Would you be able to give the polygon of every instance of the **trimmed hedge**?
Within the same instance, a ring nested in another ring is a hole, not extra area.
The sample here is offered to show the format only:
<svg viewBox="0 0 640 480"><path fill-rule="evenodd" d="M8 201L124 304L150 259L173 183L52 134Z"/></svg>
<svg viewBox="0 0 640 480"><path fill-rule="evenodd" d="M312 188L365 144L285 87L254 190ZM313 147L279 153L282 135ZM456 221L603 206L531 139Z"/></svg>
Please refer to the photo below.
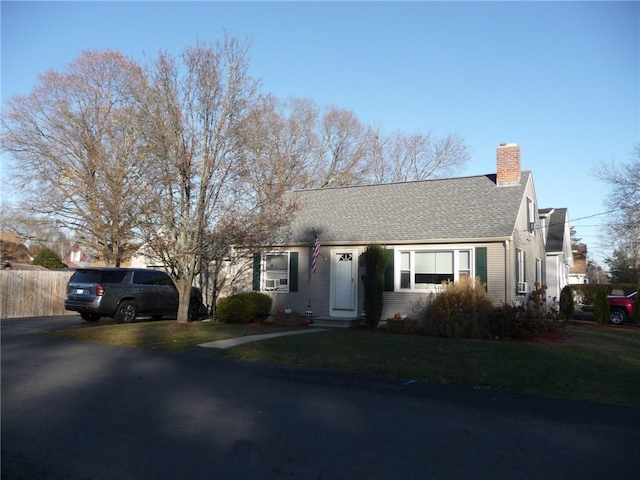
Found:
<svg viewBox="0 0 640 480"><path fill-rule="evenodd" d="M273 299L268 295L257 292L244 292L220 299L218 302L216 310L216 319L221 322L226 323L245 324L260 321L264 321L268 316L271 310Z"/></svg>

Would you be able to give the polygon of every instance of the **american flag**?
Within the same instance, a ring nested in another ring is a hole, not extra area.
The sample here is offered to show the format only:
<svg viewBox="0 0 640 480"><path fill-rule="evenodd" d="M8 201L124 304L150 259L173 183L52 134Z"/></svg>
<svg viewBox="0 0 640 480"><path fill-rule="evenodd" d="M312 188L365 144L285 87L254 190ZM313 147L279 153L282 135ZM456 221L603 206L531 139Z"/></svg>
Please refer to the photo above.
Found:
<svg viewBox="0 0 640 480"><path fill-rule="evenodd" d="M320 253L320 242L318 236L314 233L315 241L314 241L312 257L312 272L316 273L317 263L317 259Z"/></svg>

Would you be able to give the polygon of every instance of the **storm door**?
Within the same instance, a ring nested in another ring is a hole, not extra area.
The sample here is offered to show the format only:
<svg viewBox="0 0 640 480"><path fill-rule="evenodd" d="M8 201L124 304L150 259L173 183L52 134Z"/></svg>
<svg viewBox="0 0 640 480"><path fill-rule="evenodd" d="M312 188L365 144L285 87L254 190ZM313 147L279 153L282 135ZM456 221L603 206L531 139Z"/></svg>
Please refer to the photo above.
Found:
<svg viewBox="0 0 640 480"><path fill-rule="evenodd" d="M357 316L356 302L357 300L357 250L333 250L331 254L331 294L330 298L331 306L331 316L344 317L352 318Z"/></svg>

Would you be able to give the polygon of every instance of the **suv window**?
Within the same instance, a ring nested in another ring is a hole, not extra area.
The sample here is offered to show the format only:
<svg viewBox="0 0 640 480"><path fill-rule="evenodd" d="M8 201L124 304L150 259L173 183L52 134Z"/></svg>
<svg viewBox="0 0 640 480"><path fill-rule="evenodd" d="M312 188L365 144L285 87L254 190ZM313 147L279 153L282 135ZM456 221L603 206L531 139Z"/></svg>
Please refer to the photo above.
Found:
<svg viewBox="0 0 640 480"><path fill-rule="evenodd" d="M126 275L126 271L106 271L102 273L102 283L122 283Z"/></svg>
<svg viewBox="0 0 640 480"><path fill-rule="evenodd" d="M77 270L73 275L71 281L81 283L100 283L101 279L101 271L89 271Z"/></svg>
<svg viewBox="0 0 640 480"><path fill-rule="evenodd" d="M174 284L170 277L165 273L163 272L158 272L157 284L159 285L174 286Z"/></svg>
<svg viewBox="0 0 640 480"><path fill-rule="evenodd" d="M157 272L149 270L150 271L135 271L133 277L133 283L137 284L152 285L156 284Z"/></svg>
<svg viewBox="0 0 640 480"><path fill-rule="evenodd" d="M174 286L173 282L167 274L161 271L153 270L146 270L144 271L138 271L134 272L133 279L133 283L137 284L152 285L163 285Z"/></svg>
<svg viewBox="0 0 640 480"><path fill-rule="evenodd" d="M122 283L126 275L126 271L110 271L88 270L77 270L73 275L71 281L79 283L90 283L94 284L101 283Z"/></svg>

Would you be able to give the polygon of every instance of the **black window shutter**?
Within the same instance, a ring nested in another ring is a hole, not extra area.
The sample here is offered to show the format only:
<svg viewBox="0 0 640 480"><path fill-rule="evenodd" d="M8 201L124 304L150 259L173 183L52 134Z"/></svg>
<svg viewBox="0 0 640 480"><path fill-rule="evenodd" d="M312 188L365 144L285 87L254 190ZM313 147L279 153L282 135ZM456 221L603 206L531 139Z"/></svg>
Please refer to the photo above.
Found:
<svg viewBox="0 0 640 480"><path fill-rule="evenodd" d="M254 254L253 259L253 291L260 291L260 287L261 261L261 254Z"/></svg>
<svg viewBox="0 0 640 480"><path fill-rule="evenodd" d="M487 288L488 268L487 263L487 247L476 247L475 252L475 267L476 275L485 286L485 290Z"/></svg>
<svg viewBox="0 0 640 480"><path fill-rule="evenodd" d="M384 279L384 291L389 291L394 292L394 249L387 249L387 263L385 268Z"/></svg>
<svg viewBox="0 0 640 480"><path fill-rule="evenodd" d="M298 252L290 252L290 257L289 288L289 292L298 292Z"/></svg>

